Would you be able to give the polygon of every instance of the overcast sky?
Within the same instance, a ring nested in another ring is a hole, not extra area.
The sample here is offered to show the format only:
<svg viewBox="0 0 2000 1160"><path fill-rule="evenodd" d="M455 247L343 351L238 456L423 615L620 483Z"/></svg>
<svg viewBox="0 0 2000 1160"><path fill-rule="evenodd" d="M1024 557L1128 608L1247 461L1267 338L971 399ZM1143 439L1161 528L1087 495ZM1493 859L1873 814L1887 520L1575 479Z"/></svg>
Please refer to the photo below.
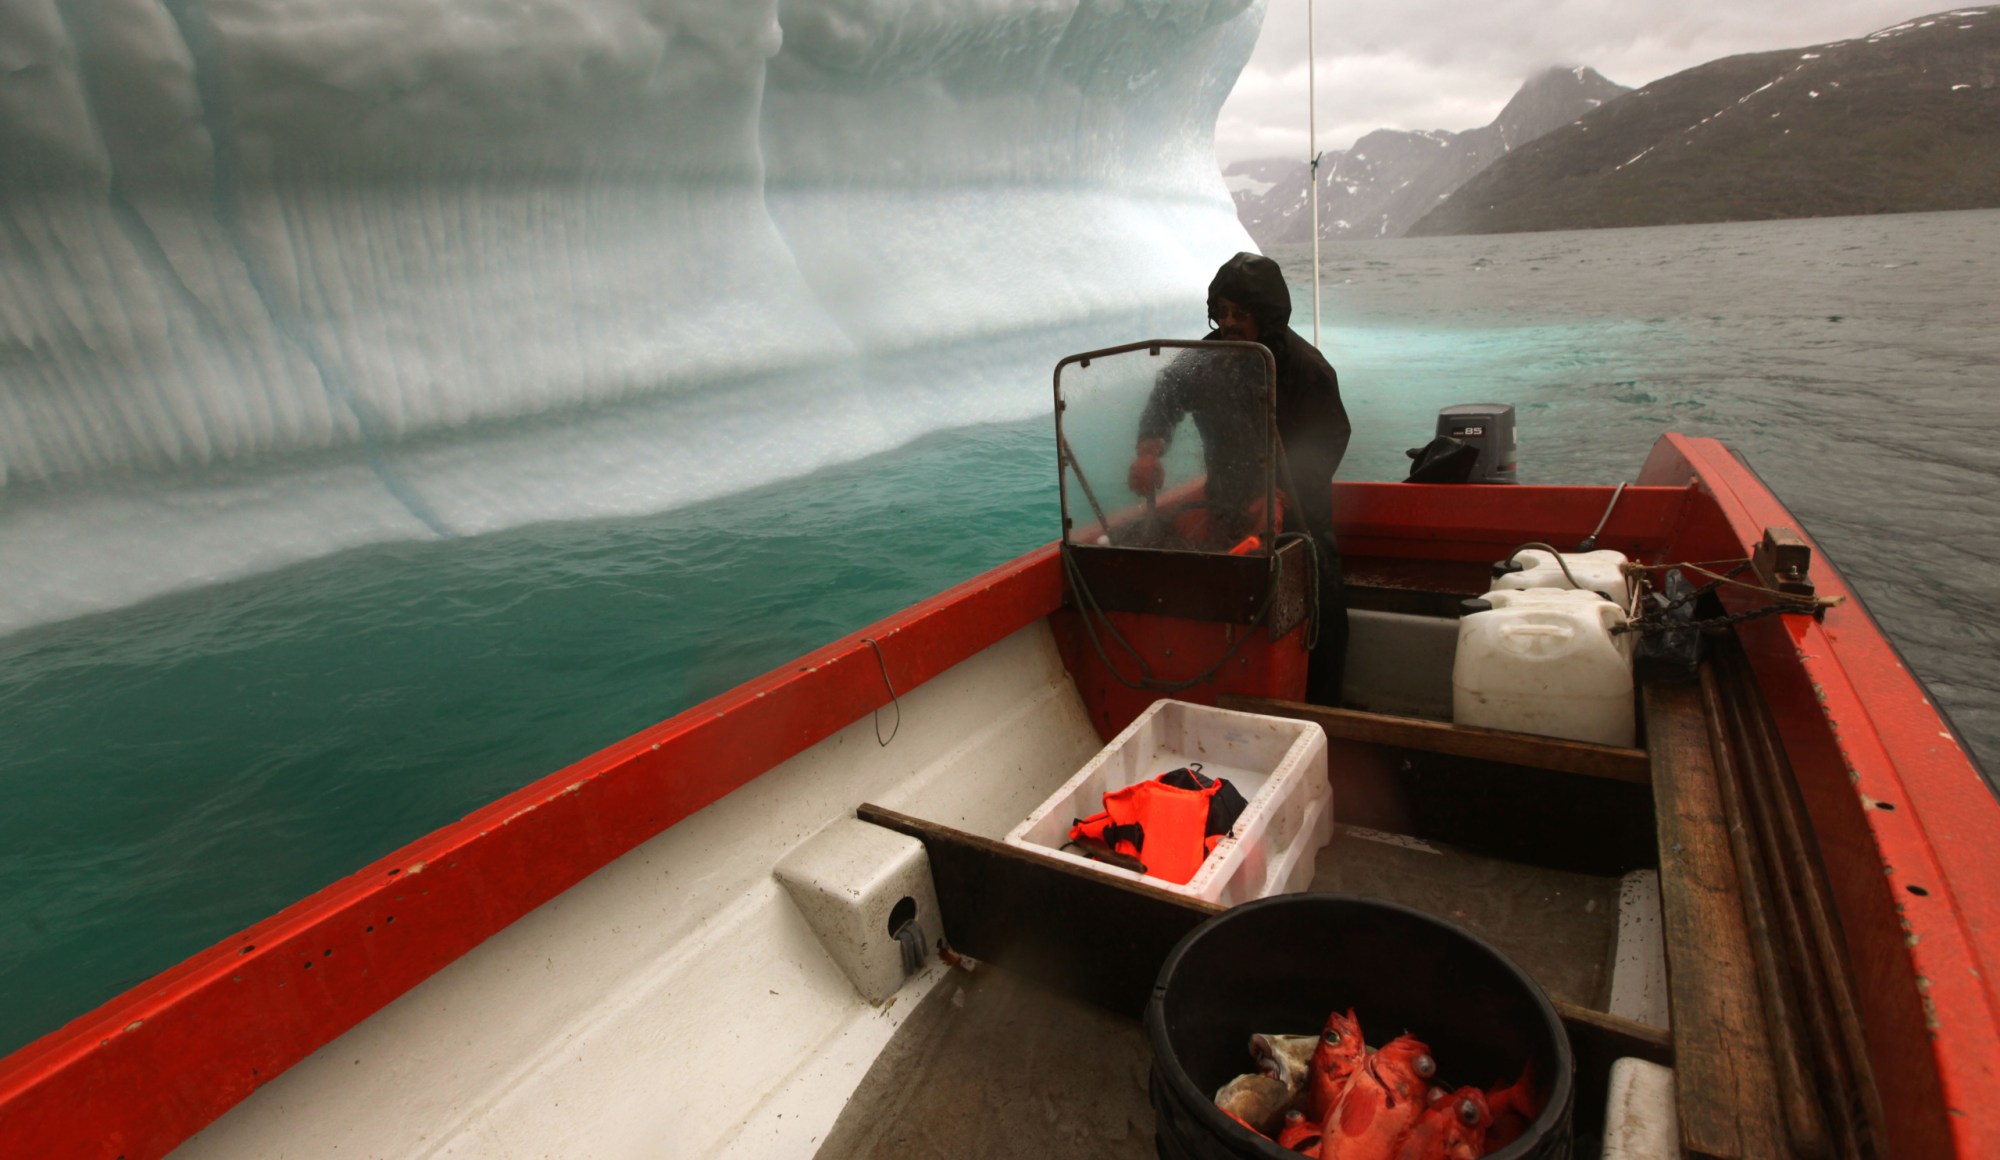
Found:
<svg viewBox="0 0 2000 1160"><path fill-rule="evenodd" d="M1480 0L1316 0L1318 143L1321 150L1347 149L1358 136L1377 128L1466 130L1490 122L1527 76L1552 65L1593 67L1612 81L1633 87L1723 56L1821 43L1860 35L1950 6L1930 0ZM1307 155L1306 0L1271 0L1258 46L1222 111L1217 130L1217 156L1224 166L1241 159Z"/></svg>

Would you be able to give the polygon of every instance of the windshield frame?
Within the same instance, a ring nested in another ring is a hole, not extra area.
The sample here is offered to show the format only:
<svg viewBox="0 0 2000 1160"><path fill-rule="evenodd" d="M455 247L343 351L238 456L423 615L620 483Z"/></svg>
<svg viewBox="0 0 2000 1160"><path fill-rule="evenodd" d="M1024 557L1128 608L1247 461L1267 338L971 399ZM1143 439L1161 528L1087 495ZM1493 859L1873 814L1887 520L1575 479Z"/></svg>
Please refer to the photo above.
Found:
<svg viewBox="0 0 2000 1160"><path fill-rule="evenodd" d="M1103 547L1073 539L1075 528L1071 515L1069 477L1075 470L1092 512L1109 535L1111 521L1081 473L1064 432L1064 416L1067 406L1063 394L1063 373L1069 367L1087 368L1092 361L1143 351L1155 357L1174 349L1215 351L1236 350L1255 353L1261 359L1265 377L1268 446L1272 457L1265 478L1266 533L1261 546L1248 555L1273 556L1283 524L1275 518L1279 476L1285 469L1284 449L1277 427L1276 398L1277 378L1275 356L1262 342L1239 340L1202 340L1152 338L1074 354L1059 359L1053 371L1052 392L1057 452L1059 504L1061 523L1059 542L1067 547ZM1112 544L1133 551L1186 553L1185 548Z"/></svg>

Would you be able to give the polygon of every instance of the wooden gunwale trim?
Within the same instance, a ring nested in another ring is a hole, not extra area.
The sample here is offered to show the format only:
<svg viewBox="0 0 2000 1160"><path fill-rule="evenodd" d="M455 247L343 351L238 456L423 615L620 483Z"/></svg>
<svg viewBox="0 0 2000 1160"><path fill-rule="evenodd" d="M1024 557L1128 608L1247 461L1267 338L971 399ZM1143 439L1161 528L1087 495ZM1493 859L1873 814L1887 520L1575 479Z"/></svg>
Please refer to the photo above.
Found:
<svg viewBox="0 0 2000 1160"><path fill-rule="evenodd" d="M1754 691L1755 679L1739 647L1719 650L1718 667L1726 682L1729 717L1745 761L1746 785L1753 799L1774 880L1784 884L1773 893L1787 920L1787 935L1794 941L1790 956L1805 999L1813 1008L1806 1025L1814 1040L1831 1115L1844 1134L1844 1146L1871 1156L1881 1155L1884 1117L1864 1033L1852 969L1827 885L1826 872L1811 837L1796 784L1762 700Z"/></svg>
<svg viewBox="0 0 2000 1160"><path fill-rule="evenodd" d="M1782 932L1770 867L1766 866L1749 806L1742 758L1729 731L1728 713L1715 678L1713 661L1704 661L1700 674L1700 704L1707 726L1714 773L1736 871L1737 897L1741 903L1758 990L1762 1000L1776 1098L1793 1152L1815 1158L1830 1152L1830 1131L1805 1057L1806 1017L1780 957L1786 955L1790 944L1780 942Z"/></svg>
<svg viewBox="0 0 2000 1160"><path fill-rule="evenodd" d="M1640 689L1653 761L1662 917L1676 1064L1675 1088L1681 1144L1687 1155L1718 1160L1752 1160L1780 1155L1785 1138L1772 1081L1770 1018L1756 979L1756 955L1745 916L1741 884L1700 694L1696 688L1648 683Z"/></svg>
<svg viewBox="0 0 2000 1160"><path fill-rule="evenodd" d="M1646 750L1461 726L1445 722L1264 698L1223 694L1217 701L1221 707L1315 722L1332 738L1491 761L1645 785L1651 782L1651 764Z"/></svg>
<svg viewBox="0 0 2000 1160"><path fill-rule="evenodd" d="M905 692L1059 608L1063 592L1059 562L1052 544L968 581L598 752L419 840L193 957L0 1060L0 1156L99 1156L140 1160L163 1155L262 1085L521 917L644 841L891 701L883 672Z"/></svg>
<svg viewBox="0 0 2000 1160"><path fill-rule="evenodd" d="M1820 622L1801 616L1774 617L1742 624L1737 631L1777 727L1811 822L1856 977L1872 1067L1880 1090L1892 1155L2000 1156L2000 843L2000 807L1969 754L1817 543L1811 572L1820 595L1850 597ZM1640 481L1665 485L1695 480L1702 500L1674 547L1675 554L1694 559L1745 555L1769 525L1805 530L1745 464L1715 440L1668 435L1657 444Z"/></svg>

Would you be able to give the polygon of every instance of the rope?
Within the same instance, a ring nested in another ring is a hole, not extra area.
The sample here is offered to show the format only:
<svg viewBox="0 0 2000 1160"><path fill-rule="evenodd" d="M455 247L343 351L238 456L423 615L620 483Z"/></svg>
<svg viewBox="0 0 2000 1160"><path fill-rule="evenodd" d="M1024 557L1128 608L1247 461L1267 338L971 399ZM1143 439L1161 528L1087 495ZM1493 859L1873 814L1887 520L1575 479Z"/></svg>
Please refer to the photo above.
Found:
<svg viewBox="0 0 2000 1160"><path fill-rule="evenodd" d="M1725 583L1769 596L1775 600L1808 609L1837 607L1846 602L1845 596L1827 597L1806 597L1736 580L1732 578L1737 569L1729 575L1720 575L1695 565L1685 565L1688 569L1712 578L1718 584Z"/></svg>
<svg viewBox="0 0 2000 1160"><path fill-rule="evenodd" d="M884 682L891 696L896 711L894 724L887 739L883 739L879 726L879 705L872 715L875 734L879 747L885 748L894 738L900 730L900 702L889 676L886 666L886 662L880 644L874 638L862 638L863 642L873 647L875 652Z"/></svg>
<svg viewBox="0 0 2000 1160"><path fill-rule="evenodd" d="M1308 589L1309 595L1308 634L1306 644L1309 652L1318 647L1322 625L1322 608L1320 600L1320 582L1323 566L1318 554L1318 542L1309 532L1280 533L1277 544L1280 549L1290 540L1302 538L1307 542L1307 557L1309 561Z"/></svg>
<svg viewBox="0 0 2000 1160"><path fill-rule="evenodd" d="M1656 565L1625 564L1622 569L1629 575L1641 575L1650 571L1679 568L1711 578L1709 582L1665 603L1644 618L1633 618L1611 629L1612 633L1648 635L1671 631L1717 629L1770 615L1787 614L1820 615L1825 609L1842 606L1847 597L1805 597L1738 580L1736 576L1751 566L1751 559L1738 560L1708 561L1704 564L1734 564L1728 573L1718 573L1700 564L1691 562ZM1764 607L1702 620L1693 620L1682 623L1666 623L1665 614L1694 601L1724 584L1764 594L1773 600Z"/></svg>
<svg viewBox="0 0 2000 1160"><path fill-rule="evenodd" d="M1650 565L1633 562L1627 562L1621 565L1621 570L1627 574L1641 574L1646 572L1670 570L1674 568L1731 565L1749 565L1752 561L1750 557L1717 560L1656 564Z"/></svg>
<svg viewBox="0 0 2000 1160"><path fill-rule="evenodd" d="M1791 606L1772 604L1758 608L1704 620L1695 620L1682 623L1669 623L1653 619L1632 621L1613 627L1610 631L1614 634L1650 635L1665 632L1688 630L1701 631L1727 627L1746 621L1773 615L1815 615L1819 608L1812 606ZM1823 607L1837 606L1842 601L1836 599Z"/></svg>
<svg viewBox="0 0 2000 1160"><path fill-rule="evenodd" d="M1310 561L1310 607L1307 644L1308 652L1317 648L1321 629L1320 582L1322 567L1317 540L1309 530L1304 532L1281 532L1274 547L1273 559L1286 543L1301 538L1307 542ZM1289 458L1282 438L1275 430L1276 419L1273 413L1272 420L1278 468L1282 474L1289 496L1300 497L1305 494L1300 488L1290 466ZM1298 516L1300 526L1304 525L1304 517L1301 511ZM1299 501L1294 498L1295 507Z"/></svg>
<svg viewBox="0 0 2000 1160"><path fill-rule="evenodd" d="M1692 602L1715 589L1721 578L1716 581L1696 588L1691 586L1689 591L1681 596L1668 601L1655 611L1655 615L1661 615ZM1733 576L1751 565L1747 559L1736 564L1728 575ZM1704 569L1698 569L1705 575L1716 575ZM1690 568L1698 568L1691 564L1683 566Z"/></svg>

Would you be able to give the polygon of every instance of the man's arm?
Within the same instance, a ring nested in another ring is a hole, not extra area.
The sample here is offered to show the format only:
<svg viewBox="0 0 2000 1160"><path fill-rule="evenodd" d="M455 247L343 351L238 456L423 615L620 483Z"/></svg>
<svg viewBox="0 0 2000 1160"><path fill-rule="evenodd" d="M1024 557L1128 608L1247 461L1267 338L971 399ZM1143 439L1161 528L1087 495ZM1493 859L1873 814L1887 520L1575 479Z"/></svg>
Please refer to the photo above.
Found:
<svg viewBox="0 0 2000 1160"><path fill-rule="evenodd" d="M1183 356L1177 356L1160 373L1138 421L1134 459L1128 471L1128 486L1136 495L1153 496L1164 483L1164 470L1161 460L1171 442L1173 432L1189 410L1187 384L1190 377Z"/></svg>
<svg viewBox="0 0 2000 1160"><path fill-rule="evenodd" d="M1139 419L1136 439L1141 446L1150 441L1159 443L1162 450L1171 443L1173 432L1188 412L1188 381L1191 377L1188 368L1183 365L1183 356L1176 356L1160 373Z"/></svg>

